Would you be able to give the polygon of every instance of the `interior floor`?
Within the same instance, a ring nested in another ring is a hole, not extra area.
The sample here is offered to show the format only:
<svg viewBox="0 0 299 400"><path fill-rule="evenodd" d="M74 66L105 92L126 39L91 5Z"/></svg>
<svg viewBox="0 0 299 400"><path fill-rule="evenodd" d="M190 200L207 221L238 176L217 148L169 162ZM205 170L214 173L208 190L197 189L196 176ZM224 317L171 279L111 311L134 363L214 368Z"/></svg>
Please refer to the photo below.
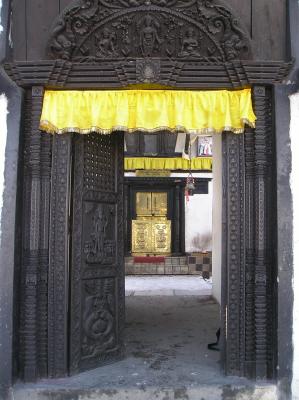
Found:
<svg viewBox="0 0 299 400"><path fill-rule="evenodd" d="M107 387L108 388L158 386L175 387L183 381L186 386L198 385L201 381L207 383L224 378L219 363L220 353L208 350L207 343L215 341L215 333L219 326L219 305L209 296L128 296L126 300L126 327L125 331L126 355L124 360L87 372L72 377L52 380L43 380L39 382L39 387L46 384L75 388Z"/></svg>
<svg viewBox="0 0 299 400"><path fill-rule="evenodd" d="M223 398L233 399L236 397L223 397L218 393L231 392L231 387L238 387L244 390L245 384L251 394L253 384L245 379L233 377L225 377L220 366L220 353L207 349L208 342L215 342L215 333L219 326L219 306L211 296L127 296L126 300L126 327L125 331L126 357L121 361L87 372L71 377L56 379L46 379L33 384L27 384L19 383L14 386L14 396L15 400L66 399L136 399L198 399L202 398L211 400ZM167 398L169 389L173 394ZM188 397L184 396L187 392L192 394Z"/></svg>
<svg viewBox="0 0 299 400"><path fill-rule="evenodd" d="M134 377L135 385L146 386L166 386L175 387L182 379L185 385L192 386L203 380L207 382L221 376L221 371L219 363L220 352L211 351L207 349L208 342L215 342L215 333L219 326L219 307L212 298L196 296L155 296L153 297L127 297L126 301L127 311L126 336L127 353L130 360L130 373Z"/></svg>
<svg viewBox="0 0 299 400"><path fill-rule="evenodd" d="M200 276L126 276L126 296L173 296L212 296L212 279L205 280Z"/></svg>

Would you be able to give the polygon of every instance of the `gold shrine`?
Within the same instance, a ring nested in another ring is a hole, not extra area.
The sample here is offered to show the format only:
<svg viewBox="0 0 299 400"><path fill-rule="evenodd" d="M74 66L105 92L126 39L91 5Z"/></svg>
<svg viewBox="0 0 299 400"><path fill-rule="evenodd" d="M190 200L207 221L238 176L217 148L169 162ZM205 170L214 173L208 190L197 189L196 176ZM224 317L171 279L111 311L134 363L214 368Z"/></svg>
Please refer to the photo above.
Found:
<svg viewBox="0 0 299 400"><path fill-rule="evenodd" d="M167 206L168 204L167 193L163 192L136 192L136 209L137 219L132 221L132 254L170 254L171 250L171 221L167 219Z"/></svg>

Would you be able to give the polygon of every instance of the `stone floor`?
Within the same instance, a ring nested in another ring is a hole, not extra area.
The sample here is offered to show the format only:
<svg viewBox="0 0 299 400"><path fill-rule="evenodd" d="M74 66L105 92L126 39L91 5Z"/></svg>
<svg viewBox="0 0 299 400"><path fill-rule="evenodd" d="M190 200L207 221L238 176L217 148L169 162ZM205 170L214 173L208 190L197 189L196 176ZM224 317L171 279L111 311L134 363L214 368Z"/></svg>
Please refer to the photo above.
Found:
<svg viewBox="0 0 299 400"><path fill-rule="evenodd" d="M219 353L207 350L207 344L215 339L215 333L219 325L219 307L210 296L161 296L154 296L127 296L126 301L126 328L125 332L126 356L122 361L68 378L51 380L44 380L32 385L19 383L14 386L12 399L17 400L93 400L97 399L106 400L232 400L258 399L263 400L276 400L276 386L264 385L257 387L251 382L238 378L228 378L223 375L219 362Z"/></svg>
<svg viewBox="0 0 299 400"><path fill-rule="evenodd" d="M205 280L200 276L191 276L126 276L126 296L182 296L212 296L212 279Z"/></svg>

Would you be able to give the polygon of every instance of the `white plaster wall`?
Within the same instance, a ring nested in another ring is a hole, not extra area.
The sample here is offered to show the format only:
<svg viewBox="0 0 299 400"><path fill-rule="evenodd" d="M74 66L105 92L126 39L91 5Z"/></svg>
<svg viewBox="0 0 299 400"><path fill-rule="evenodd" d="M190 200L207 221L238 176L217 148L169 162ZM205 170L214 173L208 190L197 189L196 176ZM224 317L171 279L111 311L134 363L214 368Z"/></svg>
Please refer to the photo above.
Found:
<svg viewBox="0 0 299 400"><path fill-rule="evenodd" d="M190 196L188 202L185 198L185 244L186 252L211 251L212 249L212 209L213 187L212 180L209 184L208 194L203 194ZM212 179L214 174L210 173L194 172L193 175L196 178L207 178ZM173 172L170 177L183 177L187 178L188 173L181 173Z"/></svg>
<svg viewBox="0 0 299 400"><path fill-rule="evenodd" d="M209 194L201 194L190 196L188 202L185 197L185 238L186 252L211 251L212 249L212 207L213 189L212 181L209 182Z"/></svg>
<svg viewBox="0 0 299 400"><path fill-rule="evenodd" d="M0 94L0 244L1 242L1 226L3 202L4 182L4 178L5 156L6 142L7 136L7 116L8 110L7 112L8 102L6 97L4 94ZM1 2L0 4L0 12L1 10Z"/></svg>
<svg viewBox="0 0 299 400"><path fill-rule="evenodd" d="M293 280L294 298L293 321L293 345L294 349L293 370L293 381L292 386L293 400L299 400L299 159L298 155L299 149L299 93L290 96L291 110L291 119L290 130L292 158L291 189L292 189L294 210L293 221L293 254L294 276Z"/></svg>
<svg viewBox="0 0 299 400"><path fill-rule="evenodd" d="M8 104L7 103L7 99L5 95L0 93L0 244L1 242L1 222L3 203L4 179L5 154L6 143L7 133L7 112L8 114L7 108ZM1 18L2 4L2 0L0 0L0 41L2 36L3 28Z"/></svg>
<svg viewBox="0 0 299 400"><path fill-rule="evenodd" d="M212 229L213 233L212 240L213 243L212 248L212 265L213 287L213 295L218 302L221 303L221 268L222 246L222 136L217 134L213 136L213 192L212 215Z"/></svg>
<svg viewBox="0 0 299 400"><path fill-rule="evenodd" d="M2 0L0 0L0 34L3 30L3 27L1 22L1 18L2 4Z"/></svg>

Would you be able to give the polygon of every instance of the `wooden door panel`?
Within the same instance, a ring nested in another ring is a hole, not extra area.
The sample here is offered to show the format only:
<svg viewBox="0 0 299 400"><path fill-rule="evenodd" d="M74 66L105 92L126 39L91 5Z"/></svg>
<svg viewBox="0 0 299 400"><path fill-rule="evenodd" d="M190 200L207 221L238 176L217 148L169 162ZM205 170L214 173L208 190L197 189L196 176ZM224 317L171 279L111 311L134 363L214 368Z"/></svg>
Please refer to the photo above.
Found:
<svg viewBox="0 0 299 400"><path fill-rule="evenodd" d="M123 251L123 160L122 135L105 135L94 134L75 137L74 146L73 192L72 209L73 220L71 234L72 241L70 274L71 280L70 323L70 372L74 373L97 367L105 363L121 358L123 354L123 343L122 332L124 324L124 274Z"/></svg>

